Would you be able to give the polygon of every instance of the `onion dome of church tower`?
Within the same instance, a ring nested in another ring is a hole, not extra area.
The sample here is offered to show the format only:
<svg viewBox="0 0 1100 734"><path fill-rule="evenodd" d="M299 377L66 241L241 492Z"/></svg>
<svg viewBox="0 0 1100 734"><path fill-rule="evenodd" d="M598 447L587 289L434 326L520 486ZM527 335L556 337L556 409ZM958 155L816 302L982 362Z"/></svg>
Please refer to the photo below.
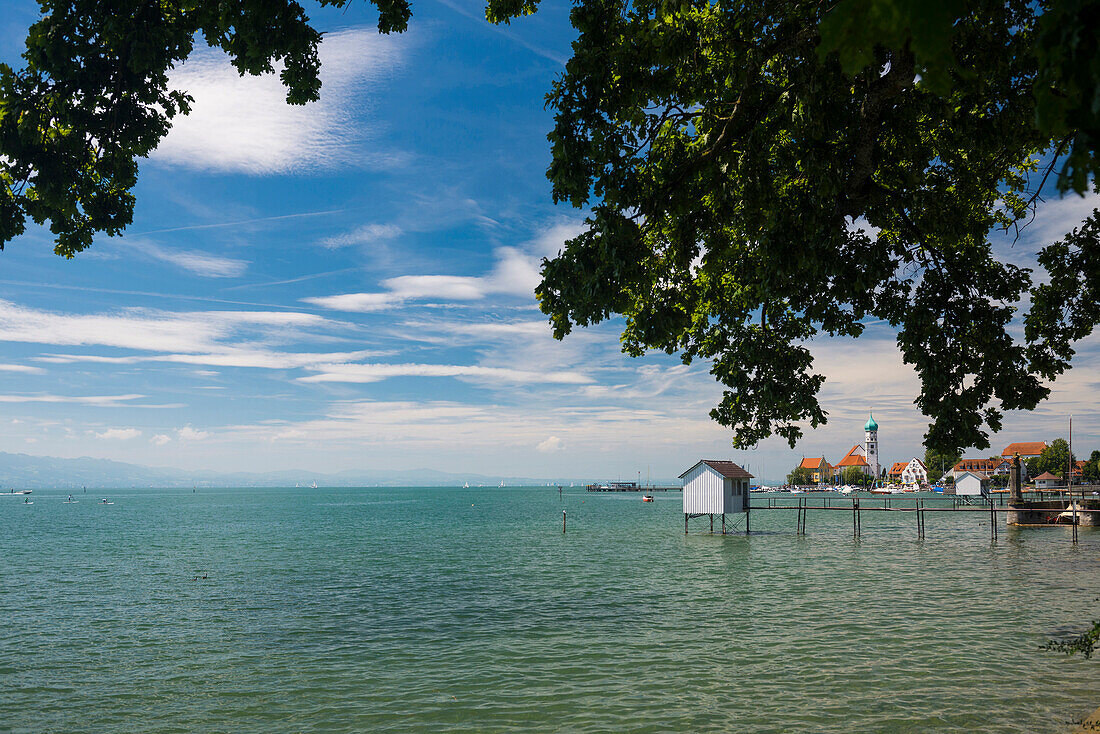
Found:
<svg viewBox="0 0 1100 734"><path fill-rule="evenodd" d="M865 431L878 431L878 425L874 418L873 419L873 414L870 414L867 422L865 425Z"/></svg>

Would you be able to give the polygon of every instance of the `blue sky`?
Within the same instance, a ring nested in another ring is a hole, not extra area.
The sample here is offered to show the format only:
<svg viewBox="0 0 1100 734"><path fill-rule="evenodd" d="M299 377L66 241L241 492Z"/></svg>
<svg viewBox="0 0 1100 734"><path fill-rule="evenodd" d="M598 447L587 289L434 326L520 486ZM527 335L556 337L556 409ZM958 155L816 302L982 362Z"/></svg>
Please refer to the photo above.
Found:
<svg viewBox="0 0 1100 734"><path fill-rule="evenodd" d="M322 102L302 108L286 106L277 78L239 78L220 54L203 49L172 77L195 96L194 115L181 121L141 171L135 221L122 238L99 237L92 249L68 262L54 255L48 232L33 229L0 252L0 437L6 450L56 456L95 456L155 465L224 470L433 469L524 476L674 476L700 457L732 458L778 478L804 454L837 459L858 439L869 408L875 411L886 461L920 455L924 420L912 406L917 380L898 358L892 334L873 326L861 341L820 340L812 346L827 379L822 400L832 419L793 450L774 439L745 454L731 451L728 434L706 416L721 394L703 364L687 368L663 354L633 360L620 354L617 323L609 323L554 342L532 296L540 261L579 230L580 212L552 204L545 175L551 119L543 98L568 55L572 35L565 4L549 3L535 16L498 29L484 22L478 2L417 1L409 34L380 37L366 2L338 11L306 7L325 32ZM1093 448L1100 425L1088 415L1097 398L1095 342L1090 339L1074 372L1059 381L1053 400L1030 416L1014 417L993 444L1063 435L1064 417L1075 412L1075 445ZM1047 233L1081 221L1096 200L1051 200L1007 256L1024 263ZM35 3L13 1L0 10L3 60L15 64Z"/></svg>

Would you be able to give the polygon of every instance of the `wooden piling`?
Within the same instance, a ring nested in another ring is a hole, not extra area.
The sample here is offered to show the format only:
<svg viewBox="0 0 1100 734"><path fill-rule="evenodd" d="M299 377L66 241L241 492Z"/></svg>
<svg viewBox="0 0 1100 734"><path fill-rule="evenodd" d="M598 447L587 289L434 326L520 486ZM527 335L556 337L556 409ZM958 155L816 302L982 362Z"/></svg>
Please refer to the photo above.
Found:
<svg viewBox="0 0 1100 734"><path fill-rule="evenodd" d="M563 509L563 534L567 533L566 532L566 510Z"/></svg>
<svg viewBox="0 0 1100 734"><path fill-rule="evenodd" d="M726 514L722 513L721 518L721 531L722 535L726 535L725 520L725 515Z"/></svg>

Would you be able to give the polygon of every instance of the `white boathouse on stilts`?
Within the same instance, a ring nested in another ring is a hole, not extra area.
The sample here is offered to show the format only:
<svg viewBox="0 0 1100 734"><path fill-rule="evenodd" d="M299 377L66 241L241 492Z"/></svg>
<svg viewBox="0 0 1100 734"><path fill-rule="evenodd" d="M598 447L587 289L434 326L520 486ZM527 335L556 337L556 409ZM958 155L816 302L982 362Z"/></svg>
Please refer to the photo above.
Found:
<svg viewBox="0 0 1100 734"><path fill-rule="evenodd" d="M683 508L686 534L690 519L702 516L709 516L711 533L714 529L714 516L718 514L721 518L721 531L726 532L726 514L745 514L745 530L749 533L749 481L753 476L734 462L717 460L701 460L679 476L683 483Z"/></svg>

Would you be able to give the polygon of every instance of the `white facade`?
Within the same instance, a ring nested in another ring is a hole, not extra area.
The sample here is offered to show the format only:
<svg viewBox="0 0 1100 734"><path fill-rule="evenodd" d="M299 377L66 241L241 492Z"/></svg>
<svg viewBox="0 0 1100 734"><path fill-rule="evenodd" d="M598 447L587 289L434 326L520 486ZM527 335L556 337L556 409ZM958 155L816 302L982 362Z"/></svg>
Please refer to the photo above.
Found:
<svg viewBox="0 0 1100 734"><path fill-rule="evenodd" d="M912 458L902 472L901 480L902 484L919 486L928 483L928 478L927 469L921 460L917 458Z"/></svg>
<svg viewBox="0 0 1100 734"><path fill-rule="evenodd" d="M1034 482L1036 490L1046 490L1050 489L1063 488L1063 480L1054 475L1046 476L1050 473L1045 473L1036 477Z"/></svg>
<svg viewBox="0 0 1100 734"><path fill-rule="evenodd" d="M749 479L727 477L703 462L699 462L681 477L683 481L683 513L688 514L732 514L745 512L748 504Z"/></svg>
<svg viewBox="0 0 1100 734"><path fill-rule="evenodd" d="M963 496L979 496L985 494L988 486L988 479L982 474L967 471L962 473L956 478L955 485L955 494Z"/></svg>
<svg viewBox="0 0 1100 734"><path fill-rule="evenodd" d="M882 470L879 464L879 426L878 422L873 415L869 415L864 426L864 444L865 456L868 465L867 470L873 478L878 479L882 474Z"/></svg>

